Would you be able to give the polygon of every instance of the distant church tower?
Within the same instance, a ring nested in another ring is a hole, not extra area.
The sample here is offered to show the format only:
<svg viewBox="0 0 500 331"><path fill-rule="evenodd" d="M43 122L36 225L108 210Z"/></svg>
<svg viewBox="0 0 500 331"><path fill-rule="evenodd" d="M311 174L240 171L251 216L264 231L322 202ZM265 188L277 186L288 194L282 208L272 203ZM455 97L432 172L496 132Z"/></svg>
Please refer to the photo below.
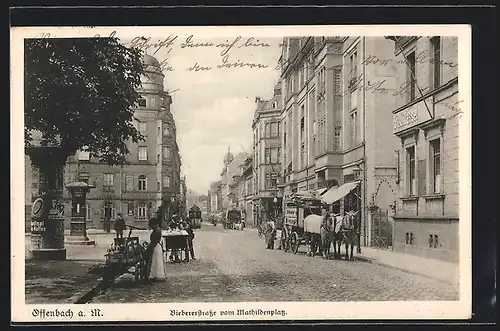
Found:
<svg viewBox="0 0 500 331"><path fill-rule="evenodd" d="M230 147L228 145L228 151L225 156L224 161L224 165L226 166L234 160L234 156L233 155L230 151Z"/></svg>

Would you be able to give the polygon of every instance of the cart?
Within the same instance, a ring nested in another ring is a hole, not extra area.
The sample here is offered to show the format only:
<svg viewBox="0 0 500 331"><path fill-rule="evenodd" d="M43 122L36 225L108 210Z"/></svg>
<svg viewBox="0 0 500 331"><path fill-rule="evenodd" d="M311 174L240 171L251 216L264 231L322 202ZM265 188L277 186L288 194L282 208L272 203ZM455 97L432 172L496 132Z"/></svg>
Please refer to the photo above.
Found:
<svg viewBox="0 0 500 331"><path fill-rule="evenodd" d="M231 209L226 211L223 217L223 225L224 229L242 229L241 225L242 215L241 211L236 209ZM236 225L235 224L241 224L239 225L234 226Z"/></svg>
<svg viewBox="0 0 500 331"><path fill-rule="evenodd" d="M288 246L295 255L298 251L300 246L307 244L310 237L310 232L306 232L304 228L304 220L310 215L321 215L322 205L321 200L315 198L313 195L306 192L301 192L291 197L286 201L285 220L285 226L291 227L291 232L289 238L287 238L288 242L285 246L285 251L288 251Z"/></svg>
<svg viewBox="0 0 500 331"><path fill-rule="evenodd" d="M133 226L126 225L129 229L127 238L116 238L105 256L105 263L103 277L103 281L106 283L111 283L118 277L126 273L134 274L135 280L144 279L145 261L145 254L147 245L147 241L140 245L138 237L133 237L131 236L133 229L140 230L144 230Z"/></svg>
<svg viewBox="0 0 500 331"><path fill-rule="evenodd" d="M165 255L165 261L173 261L180 262L184 251L184 261L189 261L188 242L188 235L187 231L183 230L176 231L168 231L163 234Z"/></svg>

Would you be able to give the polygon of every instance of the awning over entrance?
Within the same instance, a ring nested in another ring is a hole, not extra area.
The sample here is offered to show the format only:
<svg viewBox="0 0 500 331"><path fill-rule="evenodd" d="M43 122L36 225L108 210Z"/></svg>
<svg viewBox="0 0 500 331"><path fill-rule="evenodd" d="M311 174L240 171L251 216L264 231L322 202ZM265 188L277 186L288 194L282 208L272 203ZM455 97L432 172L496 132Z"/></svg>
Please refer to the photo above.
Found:
<svg viewBox="0 0 500 331"><path fill-rule="evenodd" d="M329 204L331 204L339 200L344 197L348 194L354 189L355 189L360 182L361 181L355 181L357 182L352 182L346 183L342 185L337 188L333 187L329 189L326 193L323 194L321 198L322 202Z"/></svg>
<svg viewBox="0 0 500 331"><path fill-rule="evenodd" d="M292 198L307 199L316 199L315 195L309 191L299 191L297 192L292 194L291 196Z"/></svg>

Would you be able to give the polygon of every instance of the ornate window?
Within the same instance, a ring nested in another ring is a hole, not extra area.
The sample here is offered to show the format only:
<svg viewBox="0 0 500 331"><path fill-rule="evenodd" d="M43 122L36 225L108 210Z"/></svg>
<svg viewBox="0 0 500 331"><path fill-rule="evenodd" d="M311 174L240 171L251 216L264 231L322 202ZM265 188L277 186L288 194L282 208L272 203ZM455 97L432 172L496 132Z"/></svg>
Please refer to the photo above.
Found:
<svg viewBox="0 0 500 331"><path fill-rule="evenodd" d="M134 176L132 175L126 175L125 178L125 191L133 191L134 189Z"/></svg>
<svg viewBox="0 0 500 331"><path fill-rule="evenodd" d="M140 219L146 219L147 217L147 205L145 203L141 203L138 205L138 209L137 218Z"/></svg>
<svg viewBox="0 0 500 331"><path fill-rule="evenodd" d="M103 186L108 186L106 187L113 186L114 182L114 174L112 173L107 173L103 174Z"/></svg>
<svg viewBox="0 0 500 331"><path fill-rule="evenodd" d="M140 175L138 179L138 190L141 191L146 191L147 189L147 177L144 175Z"/></svg>

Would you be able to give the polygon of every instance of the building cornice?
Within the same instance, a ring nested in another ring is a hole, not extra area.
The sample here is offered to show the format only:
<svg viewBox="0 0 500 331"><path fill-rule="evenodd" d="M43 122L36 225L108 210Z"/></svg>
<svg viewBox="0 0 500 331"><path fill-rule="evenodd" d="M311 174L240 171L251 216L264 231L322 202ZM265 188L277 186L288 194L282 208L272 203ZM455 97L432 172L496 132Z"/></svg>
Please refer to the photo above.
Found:
<svg viewBox="0 0 500 331"><path fill-rule="evenodd" d="M453 86L458 83L458 77L455 77L439 87L433 90L432 90L410 102L405 104L402 106L392 111L393 114L396 114L420 102Z"/></svg>

